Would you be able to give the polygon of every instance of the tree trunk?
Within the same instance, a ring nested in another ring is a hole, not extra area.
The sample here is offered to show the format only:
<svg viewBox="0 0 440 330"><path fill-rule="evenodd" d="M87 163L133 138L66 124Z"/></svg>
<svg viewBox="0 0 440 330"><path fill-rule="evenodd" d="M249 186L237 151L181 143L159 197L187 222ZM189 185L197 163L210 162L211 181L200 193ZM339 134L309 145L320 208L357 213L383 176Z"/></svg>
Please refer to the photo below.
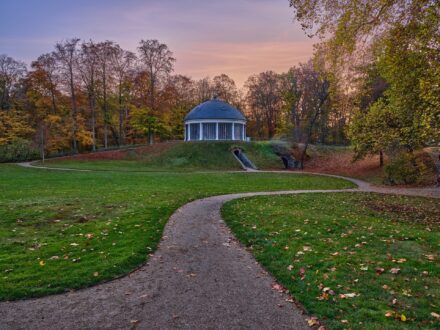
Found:
<svg viewBox="0 0 440 330"><path fill-rule="evenodd" d="M95 151L96 151L96 124L95 105L95 101L94 92L92 92L93 94L90 98L90 105L91 117L92 135L92 150Z"/></svg>
<svg viewBox="0 0 440 330"><path fill-rule="evenodd" d="M55 114L57 113L57 109L55 97L55 88L54 83L53 85L51 78L49 81L50 85L50 89L52 105L52 113Z"/></svg>
<svg viewBox="0 0 440 330"><path fill-rule="evenodd" d="M295 142L299 143L301 140L301 128L296 124L295 123L294 132L294 138Z"/></svg>
<svg viewBox="0 0 440 330"><path fill-rule="evenodd" d="M155 69L150 65L149 69L150 79L150 107L154 114L155 108L155 76L153 70Z"/></svg>
<svg viewBox="0 0 440 330"><path fill-rule="evenodd" d="M294 125L293 137L294 137L295 142L299 143L301 140L301 124L300 117L299 115L296 107L292 107L292 117Z"/></svg>
<svg viewBox="0 0 440 330"><path fill-rule="evenodd" d="M149 144L152 145L153 143L153 137L151 123L149 123L148 126L148 136Z"/></svg>
<svg viewBox="0 0 440 330"><path fill-rule="evenodd" d="M304 168L305 159L307 150L309 144L308 140L305 144L301 154L300 162L299 167L302 171Z"/></svg>
<svg viewBox="0 0 440 330"><path fill-rule="evenodd" d="M44 165L45 159L45 126L43 122L42 122L40 126L41 133L40 136L41 141L40 142L40 150L42 162Z"/></svg>
<svg viewBox="0 0 440 330"><path fill-rule="evenodd" d="M124 112L123 105L122 94L121 81L119 84L119 135L118 142L119 146L123 145L124 141L123 121L124 117Z"/></svg>
<svg viewBox="0 0 440 330"><path fill-rule="evenodd" d="M328 96L327 87L327 82L323 82L322 89L319 99L320 99L319 106L317 107L315 112L309 124L307 135L304 148L301 155L300 165L300 169L303 170L304 169L304 165L306 153L312 134L314 125L322 111L322 108Z"/></svg>
<svg viewBox="0 0 440 330"><path fill-rule="evenodd" d="M103 70L103 92L104 112L104 146L106 150L108 147L108 118L107 99L106 80L106 67L104 63Z"/></svg>
<svg viewBox="0 0 440 330"><path fill-rule="evenodd" d="M384 163L384 155L382 149L379 153L380 159L379 158L380 162L380 167L383 167Z"/></svg>
<svg viewBox="0 0 440 330"><path fill-rule="evenodd" d="M71 65L69 69L70 71L70 86L71 90L72 110L71 114L72 120L73 145L73 152L76 153L78 152L77 141L76 139L77 135L77 106L74 82L73 77L73 68Z"/></svg>

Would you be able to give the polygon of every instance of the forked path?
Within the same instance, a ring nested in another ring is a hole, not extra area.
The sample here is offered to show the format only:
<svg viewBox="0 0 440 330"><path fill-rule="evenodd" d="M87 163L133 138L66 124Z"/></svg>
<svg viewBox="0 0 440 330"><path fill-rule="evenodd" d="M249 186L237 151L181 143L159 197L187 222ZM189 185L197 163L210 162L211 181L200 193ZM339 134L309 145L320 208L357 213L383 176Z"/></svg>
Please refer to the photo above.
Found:
<svg viewBox="0 0 440 330"><path fill-rule="evenodd" d="M126 329L130 328L147 329L307 329L306 318L296 306L288 301L289 296L272 289L274 280L234 238L222 219L220 211L223 203L237 198L260 195L341 192L358 191L374 191L371 187L354 180L360 186L356 189L334 190L307 190L234 194L210 197L189 203L178 209L172 216L166 226L163 239L148 263L126 277L79 291L36 299L0 303L0 329ZM387 191L379 192L408 194L408 191ZM440 194L428 195L440 198Z"/></svg>
<svg viewBox="0 0 440 330"><path fill-rule="evenodd" d="M173 214L166 226L163 239L158 249L146 264L138 270L123 278L79 291L37 299L0 303L1 324L3 328L20 329L121 329L134 327L144 329L307 329L305 317L295 305L286 301L290 297L272 289L274 281L249 253L236 242L221 217L220 210L224 202L241 197L267 194L269 193L247 193L211 197L195 201L183 206ZM276 193L300 193L306 191Z"/></svg>

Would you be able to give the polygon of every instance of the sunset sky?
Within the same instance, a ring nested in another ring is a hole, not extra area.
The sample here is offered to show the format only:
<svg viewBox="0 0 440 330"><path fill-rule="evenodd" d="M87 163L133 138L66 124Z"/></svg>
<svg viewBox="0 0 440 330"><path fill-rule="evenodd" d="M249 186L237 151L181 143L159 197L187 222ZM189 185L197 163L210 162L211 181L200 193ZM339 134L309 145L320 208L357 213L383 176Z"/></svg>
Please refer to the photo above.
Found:
<svg viewBox="0 0 440 330"><path fill-rule="evenodd" d="M112 40L120 44L123 48L135 51L140 39L157 39L169 46L177 60L175 72L188 75L196 79L223 73L229 74L240 87L249 75L268 70L281 72L298 63L306 60L312 55L312 45L315 41L306 37L298 23L293 21L293 11L289 6L289 0L224 0L218 1L196 0L12 0L0 0L0 11L2 15L0 22L0 54L5 54L29 63L43 53L52 51L55 42L68 38L94 39L95 41Z"/></svg>

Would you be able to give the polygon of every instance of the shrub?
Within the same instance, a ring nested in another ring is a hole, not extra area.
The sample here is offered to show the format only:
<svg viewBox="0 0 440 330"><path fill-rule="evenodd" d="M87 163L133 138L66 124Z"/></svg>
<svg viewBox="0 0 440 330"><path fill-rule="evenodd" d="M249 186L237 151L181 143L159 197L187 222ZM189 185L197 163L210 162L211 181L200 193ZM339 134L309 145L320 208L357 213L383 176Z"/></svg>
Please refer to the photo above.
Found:
<svg viewBox="0 0 440 330"><path fill-rule="evenodd" d="M0 162L15 162L33 160L38 159L40 156L39 150L33 146L32 142L27 140L21 139L17 139L6 145L0 145Z"/></svg>
<svg viewBox="0 0 440 330"><path fill-rule="evenodd" d="M400 153L393 157L390 163L385 166L384 170L385 174L384 183L393 185L396 184L428 184L433 183L437 170L435 163L431 156L425 152L421 152L416 154L406 153Z"/></svg>

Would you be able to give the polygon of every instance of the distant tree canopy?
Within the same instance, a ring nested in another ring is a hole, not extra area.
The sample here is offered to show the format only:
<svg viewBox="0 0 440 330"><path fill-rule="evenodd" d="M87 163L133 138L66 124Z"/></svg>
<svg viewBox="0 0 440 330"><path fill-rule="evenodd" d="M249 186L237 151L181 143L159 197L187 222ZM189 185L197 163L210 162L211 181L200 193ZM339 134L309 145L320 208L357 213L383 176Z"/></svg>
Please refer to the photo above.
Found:
<svg viewBox="0 0 440 330"><path fill-rule="evenodd" d="M391 154L398 149L409 153L426 145L440 142L440 7L438 1L432 0L334 0L322 1L300 0L291 0L290 4L294 9L296 18L310 35L317 35L326 39L316 47L324 59L326 68L331 80L332 99L342 107L348 105L350 124L347 133L356 150L356 158L361 158L369 154L387 152Z"/></svg>
<svg viewBox="0 0 440 330"><path fill-rule="evenodd" d="M312 81L326 80L322 70L318 70L312 61L292 68L286 73L265 72L249 77L243 89L238 88L233 79L224 73L211 78L207 77L197 81L182 75L173 75L175 59L167 46L156 40L143 40L139 43L138 54L123 49L112 41L97 42L92 40L83 41L73 38L56 43L54 51L41 55L32 63L28 72L25 64L4 55L0 56L0 88L2 104L0 115L0 144L10 144L23 139L30 141L44 154L53 154L86 150L95 150L113 145L140 143L183 138L183 120L186 113L198 104L215 96L235 106L248 116L248 134L257 139L290 138L300 143L317 142L345 143L342 132L344 126L338 126L329 114L334 113L329 102L317 113L314 104L318 98ZM313 125L309 125L313 117Z"/></svg>

